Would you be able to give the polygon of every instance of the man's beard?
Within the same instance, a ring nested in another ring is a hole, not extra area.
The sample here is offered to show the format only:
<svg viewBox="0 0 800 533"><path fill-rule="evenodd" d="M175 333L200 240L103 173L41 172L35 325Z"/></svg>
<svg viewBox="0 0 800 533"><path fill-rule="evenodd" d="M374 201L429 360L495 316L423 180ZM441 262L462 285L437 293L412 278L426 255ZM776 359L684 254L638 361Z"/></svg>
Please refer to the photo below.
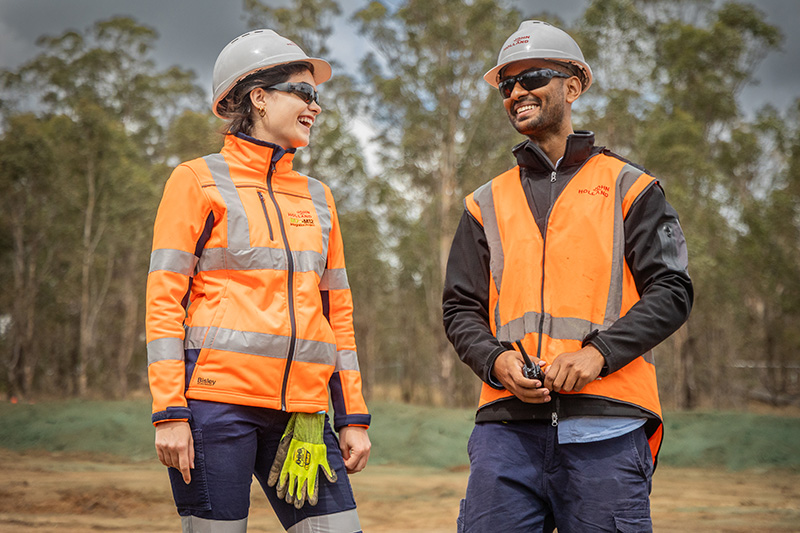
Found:
<svg viewBox="0 0 800 533"><path fill-rule="evenodd" d="M545 138L550 134L560 131L563 126L566 106L561 98L556 95L552 95L544 101L534 96L530 96L522 101L524 103L533 103L539 106L536 116L519 121L516 116L510 117L511 123L518 132L533 139Z"/></svg>

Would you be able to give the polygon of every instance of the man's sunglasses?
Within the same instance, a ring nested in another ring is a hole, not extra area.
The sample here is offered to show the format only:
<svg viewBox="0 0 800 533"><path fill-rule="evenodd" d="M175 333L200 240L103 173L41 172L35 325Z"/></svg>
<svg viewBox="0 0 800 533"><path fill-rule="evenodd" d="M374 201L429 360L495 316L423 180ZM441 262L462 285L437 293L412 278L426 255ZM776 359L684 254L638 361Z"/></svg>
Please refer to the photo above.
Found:
<svg viewBox="0 0 800 533"><path fill-rule="evenodd" d="M515 76L504 79L499 83L498 88L503 98L506 99L510 97L517 82L527 91L531 91L546 86L554 77L565 78L569 78L572 76L547 68L542 69L533 69L525 71Z"/></svg>
<svg viewBox="0 0 800 533"><path fill-rule="evenodd" d="M310 104L312 101L319 104L319 99L317 90L313 86L306 82L283 82L275 85L263 88L266 90L275 90L294 94L301 98L306 104Z"/></svg>

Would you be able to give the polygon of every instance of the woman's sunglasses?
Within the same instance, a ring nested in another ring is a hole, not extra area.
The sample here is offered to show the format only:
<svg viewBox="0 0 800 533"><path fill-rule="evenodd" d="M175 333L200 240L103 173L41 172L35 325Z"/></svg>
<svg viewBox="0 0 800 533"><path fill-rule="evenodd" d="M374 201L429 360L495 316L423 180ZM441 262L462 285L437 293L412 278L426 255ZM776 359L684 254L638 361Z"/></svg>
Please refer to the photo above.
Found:
<svg viewBox="0 0 800 533"><path fill-rule="evenodd" d="M310 104L312 101L319 104L318 92L313 86L306 82L283 82L275 85L263 88L266 90L274 90L294 94L301 98L306 104Z"/></svg>
<svg viewBox="0 0 800 533"><path fill-rule="evenodd" d="M527 91L531 91L546 86L554 77L565 78L569 78L572 76L547 68L542 69L533 69L525 71L515 76L504 79L499 83L498 88L503 98L506 99L510 97L517 82Z"/></svg>

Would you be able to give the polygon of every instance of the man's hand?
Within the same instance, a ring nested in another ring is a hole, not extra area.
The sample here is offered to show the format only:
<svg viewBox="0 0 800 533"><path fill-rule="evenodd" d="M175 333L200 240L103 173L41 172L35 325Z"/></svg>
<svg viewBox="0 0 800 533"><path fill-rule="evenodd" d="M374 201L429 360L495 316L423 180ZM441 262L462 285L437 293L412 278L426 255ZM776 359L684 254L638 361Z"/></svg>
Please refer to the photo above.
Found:
<svg viewBox="0 0 800 533"><path fill-rule="evenodd" d="M190 470L195 467L194 461L195 455L191 429L188 421L167 421L156 424L155 445L159 460L166 466L178 469L181 473L186 484L190 483L191 479Z"/></svg>
<svg viewBox="0 0 800 533"><path fill-rule="evenodd" d="M525 403L545 403L550 401L550 391L538 380L525 378L523 372L524 361L521 354L516 351L510 350L500 354L495 361L493 371L495 377L507 390ZM543 365L541 360L534 358L534 364Z"/></svg>
<svg viewBox="0 0 800 533"><path fill-rule="evenodd" d="M364 469L367 463L370 454L371 444L366 428L357 426L344 426L339 431L340 449L345 462L346 471L350 474L356 473Z"/></svg>
<svg viewBox="0 0 800 533"><path fill-rule="evenodd" d="M575 352L568 352L558 355L552 364L548 367L545 379L545 387L556 392L565 391L578 391L597 378L605 364L605 360L601 353L592 345L587 346Z"/></svg>

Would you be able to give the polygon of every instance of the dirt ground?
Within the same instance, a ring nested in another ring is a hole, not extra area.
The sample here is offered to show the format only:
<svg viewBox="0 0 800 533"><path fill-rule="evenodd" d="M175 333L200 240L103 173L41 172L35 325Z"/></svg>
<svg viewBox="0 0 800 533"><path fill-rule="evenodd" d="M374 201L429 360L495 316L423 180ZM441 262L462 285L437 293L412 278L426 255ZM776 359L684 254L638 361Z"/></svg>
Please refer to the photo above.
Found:
<svg viewBox="0 0 800 533"><path fill-rule="evenodd" d="M0 449L0 533L66 533L116 531L150 533L180 531L180 524L171 502L169 485L165 471L154 462L134 463L83 456L36 453L17 453ZM698 469L672 469L661 466L656 472L652 497L652 511L655 530L661 532L777 532L800 531L800 473L773 471L724 472ZM352 479L362 525L365 532L454 532L459 500L465 491L467 470L449 471L379 465L372 465ZM254 485L248 531L282 531L258 486Z"/></svg>

